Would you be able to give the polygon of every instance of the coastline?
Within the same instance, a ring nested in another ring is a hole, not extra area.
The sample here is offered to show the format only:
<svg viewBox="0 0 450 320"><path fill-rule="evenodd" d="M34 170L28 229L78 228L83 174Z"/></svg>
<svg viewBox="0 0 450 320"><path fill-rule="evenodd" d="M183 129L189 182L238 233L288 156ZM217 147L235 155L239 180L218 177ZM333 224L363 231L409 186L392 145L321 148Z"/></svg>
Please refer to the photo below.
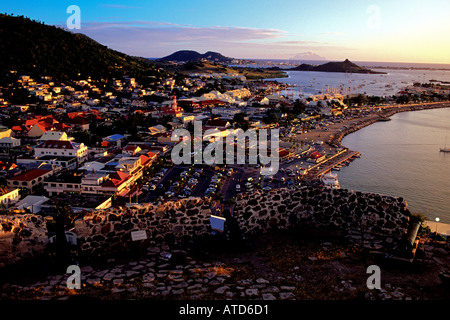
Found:
<svg viewBox="0 0 450 320"><path fill-rule="evenodd" d="M330 145L334 144L340 147L345 147L340 143L344 137L349 134L357 131L378 121L383 118L389 118L394 115L398 113L424 110L433 109L446 108L450 108L450 101L445 102L438 102L418 104L412 104L404 106L390 106L389 109L374 115L374 114L368 115L367 119L357 125L353 127L348 128L337 134L333 137L329 137L327 141Z"/></svg>
<svg viewBox="0 0 450 320"><path fill-rule="evenodd" d="M342 139L346 136L376 122L381 118L388 118L397 113L404 112L417 111L431 109L446 108L450 108L450 101L438 102L414 104L402 105L383 106L384 110L381 112L373 113L363 116L345 120L334 124L328 127L326 132L321 129L314 129L307 132L308 133L297 134L295 138L296 142L311 142L322 141L335 148L347 148L341 144Z"/></svg>

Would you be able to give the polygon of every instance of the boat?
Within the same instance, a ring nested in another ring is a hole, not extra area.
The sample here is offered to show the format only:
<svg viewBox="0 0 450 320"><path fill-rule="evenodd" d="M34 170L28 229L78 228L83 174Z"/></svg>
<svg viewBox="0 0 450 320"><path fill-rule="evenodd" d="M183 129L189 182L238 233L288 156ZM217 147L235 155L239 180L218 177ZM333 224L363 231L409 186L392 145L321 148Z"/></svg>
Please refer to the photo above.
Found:
<svg viewBox="0 0 450 320"><path fill-rule="evenodd" d="M323 175L321 179L324 186L333 189L340 189L340 183L339 185L337 174L331 172L327 172L329 173Z"/></svg>
<svg viewBox="0 0 450 320"><path fill-rule="evenodd" d="M446 137L444 148L440 148L440 151L443 152L450 152L450 148L447 148L447 134Z"/></svg>

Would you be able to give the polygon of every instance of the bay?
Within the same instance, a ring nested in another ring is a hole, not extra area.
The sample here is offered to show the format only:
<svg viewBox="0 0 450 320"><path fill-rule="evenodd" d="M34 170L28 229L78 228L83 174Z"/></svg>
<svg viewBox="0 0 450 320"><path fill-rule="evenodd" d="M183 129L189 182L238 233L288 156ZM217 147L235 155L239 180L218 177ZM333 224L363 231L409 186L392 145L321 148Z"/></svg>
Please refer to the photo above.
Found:
<svg viewBox="0 0 450 320"><path fill-rule="evenodd" d="M414 213L422 213L432 220L438 216L443 223L450 223L450 153L440 152L440 148L444 147L446 136L450 136L450 108L445 108L401 113L395 114L390 122L378 122L353 133L347 136L342 140L342 144L352 150L362 152L362 157L354 161L348 166L343 168L337 173L341 187L357 191L372 192L388 195L402 197L407 201L409 209ZM446 146L450 145L449 139Z"/></svg>
<svg viewBox="0 0 450 320"><path fill-rule="evenodd" d="M321 72L295 71L287 71L288 77L284 78L269 79L297 86L284 91L279 91L281 95L291 96L295 98L329 92L339 92L344 95L351 94L363 94L379 96L393 96L406 87L411 85L415 82L426 83L433 79L441 81L450 81L450 70L417 70L395 69L373 69L379 71L386 72L386 74L349 74L343 73Z"/></svg>

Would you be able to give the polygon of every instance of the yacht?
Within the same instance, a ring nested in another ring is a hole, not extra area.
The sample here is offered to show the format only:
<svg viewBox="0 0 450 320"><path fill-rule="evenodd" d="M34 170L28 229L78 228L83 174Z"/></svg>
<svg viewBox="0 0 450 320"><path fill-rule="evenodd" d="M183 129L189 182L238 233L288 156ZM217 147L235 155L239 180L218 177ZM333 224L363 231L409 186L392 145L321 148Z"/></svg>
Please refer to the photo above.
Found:
<svg viewBox="0 0 450 320"><path fill-rule="evenodd" d="M447 135L446 137L445 144L444 148L440 148L440 151L443 152L450 152L450 148L447 148Z"/></svg>
<svg viewBox="0 0 450 320"><path fill-rule="evenodd" d="M323 175L321 179L325 187L328 187L334 189L339 189L340 187L338 180L337 174L330 172L328 173Z"/></svg>

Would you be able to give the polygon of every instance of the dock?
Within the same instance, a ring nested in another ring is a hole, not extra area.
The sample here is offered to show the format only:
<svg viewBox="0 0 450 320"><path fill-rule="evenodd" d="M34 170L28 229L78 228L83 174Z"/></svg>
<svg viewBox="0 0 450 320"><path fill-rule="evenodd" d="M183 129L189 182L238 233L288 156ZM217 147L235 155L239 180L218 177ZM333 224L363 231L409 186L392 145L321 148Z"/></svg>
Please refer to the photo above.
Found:
<svg viewBox="0 0 450 320"><path fill-rule="evenodd" d="M328 158L314 166L315 167L310 168L309 173L310 174L316 177L319 177L327 173L339 165L347 161L355 158L360 156L360 153L357 151L348 150L344 150Z"/></svg>

